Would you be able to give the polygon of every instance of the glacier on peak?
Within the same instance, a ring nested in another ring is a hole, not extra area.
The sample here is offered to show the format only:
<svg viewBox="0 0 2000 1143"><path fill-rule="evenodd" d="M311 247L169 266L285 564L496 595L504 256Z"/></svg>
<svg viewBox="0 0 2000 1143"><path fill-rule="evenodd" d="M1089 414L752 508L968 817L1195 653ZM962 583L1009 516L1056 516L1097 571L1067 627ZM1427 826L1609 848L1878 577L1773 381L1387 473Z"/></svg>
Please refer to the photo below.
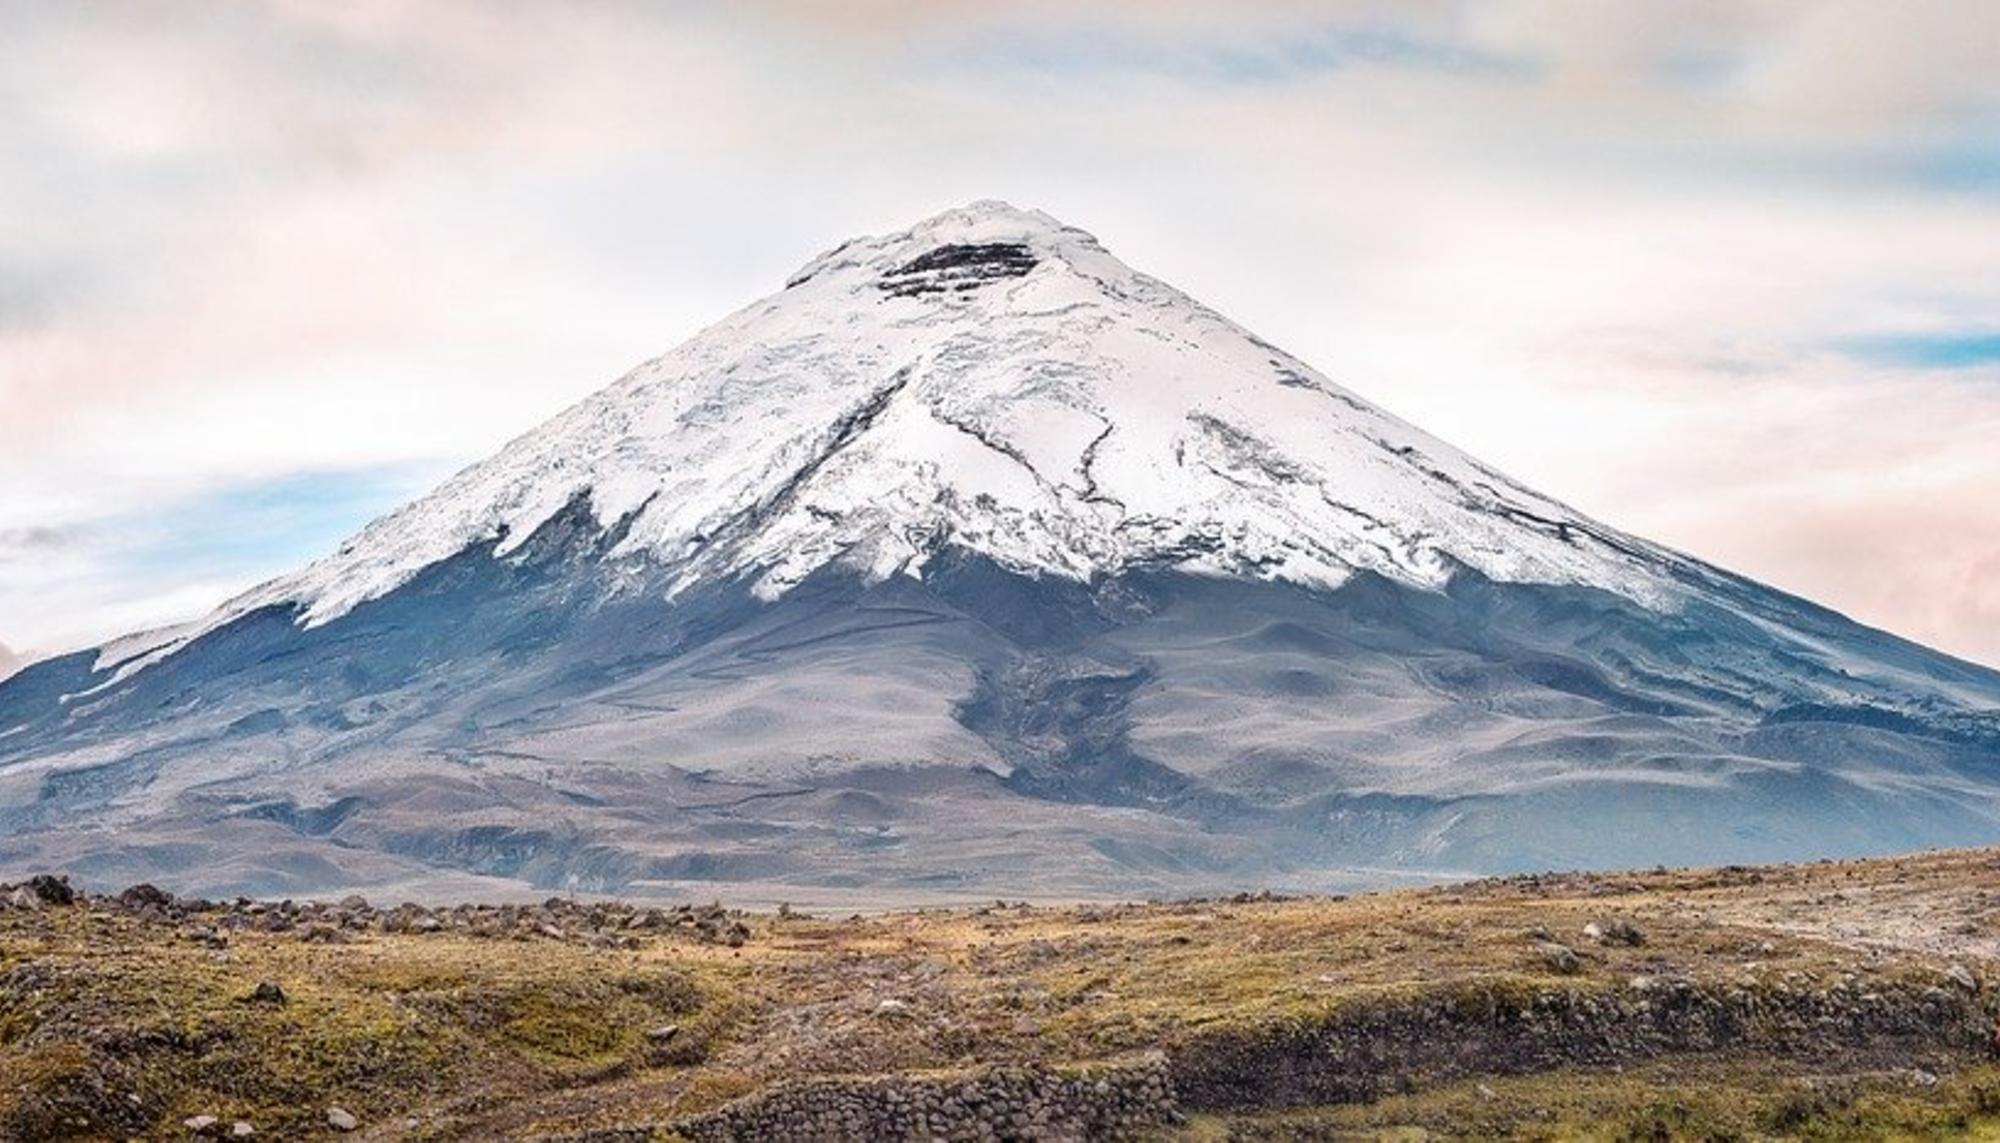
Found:
<svg viewBox="0 0 2000 1143"><path fill-rule="evenodd" d="M1498 580L1590 584L1658 605L1674 592L1658 551L1593 523L1378 409L1173 288L1124 266L1088 234L1040 213L986 200L945 212L898 233L850 240L807 263L778 293L739 310L360 532L324 560L248 592L190 631L196 635L262 606L294 604L307 625L327 622L473 544L504 554L577 498L586 499L599 526L624 533L610 556L669 569L674 593L710 577L752 576L768 598L835 561L879 577L918 572L941 546L963 547L1014 571L1086 581L1136 567L1163 567L1332 587L1360 568L1416 585L1441 585L1461 564Z"/></svg>

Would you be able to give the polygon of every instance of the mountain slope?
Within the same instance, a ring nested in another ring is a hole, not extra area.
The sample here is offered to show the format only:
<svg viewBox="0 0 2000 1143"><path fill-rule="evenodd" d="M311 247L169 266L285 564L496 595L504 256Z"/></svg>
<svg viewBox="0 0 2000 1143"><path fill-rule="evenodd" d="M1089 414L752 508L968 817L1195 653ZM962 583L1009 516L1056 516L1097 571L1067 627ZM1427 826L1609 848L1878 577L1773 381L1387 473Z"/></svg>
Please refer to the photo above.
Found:
<svg viewBox="0 0 2000 1143"><path fill-rule="evenodd" d="M1173 289L1129 270L1086 235L1039 215L985 202L933 218L903 234L848 243L807 265L778 296L740 311L366 530L333 556L224 608L222 620L269 602L303 605L309 623L329 620L471 544L496 542L501 555L579 497L600 526L625 532L611 553L674 569L674 586L751 573L773 595L836 558L879 574L916 569L940 543L970 549L1017 571L1085 579L1158 563L1333 586L1355 567L1434 587L1457 561L1503 579L1604 584L1636 595L1660 589L1638 548L1372 407Z"/></svg>
<svg viewBox="0 0 2000 1143"><path fill-rule="evenodd" d="M0 686L0 865L54 861L106 877L143 875L256 891L462 875L612 888L701 879L863 893L1164 892L1265 880L1324 886L1403 872L1796 857L1987 840L2000 834L2000 678L1588 520L1386 414L1047 216L985 202L821 255L771 298L738 312L360 533L328 558L233 601L203 622L38 665Z"/></svg>

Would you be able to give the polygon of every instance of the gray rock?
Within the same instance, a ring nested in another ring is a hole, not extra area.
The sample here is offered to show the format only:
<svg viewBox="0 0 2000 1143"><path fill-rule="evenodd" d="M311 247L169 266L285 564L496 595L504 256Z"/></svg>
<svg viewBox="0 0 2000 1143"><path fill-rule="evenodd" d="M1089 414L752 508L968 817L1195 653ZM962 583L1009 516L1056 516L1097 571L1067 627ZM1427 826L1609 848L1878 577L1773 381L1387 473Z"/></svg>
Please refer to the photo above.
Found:
<svg viewBox="0 0 2000 1143"><path fill-rule="evenodd" d="M1636 925L1626 919L1614 919L1602 927L1601 942L1607 945L1621 945L1635 947L1643 944L1645 940L1644 932Z"/></svg>
<svg viewBox="0 0 2000 1143"><path fill-rule="evenodd" d="M172 906L175 900L172 895L149 883L140 883L129 887L118 894L116 898L117 903L126 908L136 910L151 908L163 910Z"/></svg>
<svg viewBox="0 0 2000 1143"><path fill-rule="evenodd" d="M70 885L67 876L59 877L44 874L31 877L24 887L37 896L43 904L55 906L67 906L75 904L77 900L77 894Z"/></svg>
<svg viewBox="0 0 2000 1143"><path fill-rule="evenodd" d="M344 1109L336 1106L329 1108L326 1114L326 1123L335 1130L345 1132L355 1130L359 1125L356 1117Z"/></svg>
<svg viewBox="0 0 2000 1143"><path fill-rule="evenodd" d="M1538 954L1545 965L1559 973L1567 975L1579 972L1583 964L1576 952L1568 946L1554 942L1546 942L1539 945L1537 949Z"/></svg>
<svg viewBox="0 0 2000 1143"><path fill-rule="evenodd" d="M228 936L223 932L213 927L203 925L193 927L186 932L186 938L192 942L211 948L226 948L228 944Z"/></svg>

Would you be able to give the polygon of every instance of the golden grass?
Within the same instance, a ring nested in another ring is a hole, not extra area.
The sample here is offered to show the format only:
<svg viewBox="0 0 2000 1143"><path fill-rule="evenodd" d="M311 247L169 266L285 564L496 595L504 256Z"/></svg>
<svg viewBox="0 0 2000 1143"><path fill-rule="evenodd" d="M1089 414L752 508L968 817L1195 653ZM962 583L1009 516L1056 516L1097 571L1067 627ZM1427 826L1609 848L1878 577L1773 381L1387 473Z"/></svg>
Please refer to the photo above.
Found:
<svg viewBox="0 0 2000 1143"><path fill-rule="evenodd" d="M292 934L237 933L224 950L205 947L174 926L86 908L0 914L0 1138L182 1137L181 1119L199 1114L250 1121L264 1138L293 1138L319 1130L331 1104L397 1136L465 1139L668 1119L785 1079L1021 1062L1084 1063L1182 1043L1206 1033L1316 1019L1343 1006L1450 991L1527 996L1541 989L1617 989L1640 975L1724 982L1839 979L1937 983L1952 959L1986 966L1996 855L1975 851L1890 861L1751 871L1691 871L1498 883L1330 900L1220 901L1068 909L966 908L845 919L751 917L752 940L739 950L657 935L639 949L607 950L543 939L365 932L346 944L309 943ZM1943 1068L1932 1087L1895 1075L1814 1077L1780 1061L1747 1058L1648 1065L1625 1073L1568 1072L1444 1085L1357 1106L1197 1122L1199 1132L1285 1138L1425 1131L1577 1138L1843 1138L1990 1131L2000 1079L1986 1066ZM1901 948L1829 940L1833 928L1920 914L1935 921ZM1644 930L1637 946L1587 941L1583 927L1622 919ZM1548 938L1570 944L1584 958L1576 975L1559 974L1536 950ZM261 980L278 981L290 999L280 1006L247 999ZM681 1029L666 1045L648 1044L646 1030L671 1022Z"/></svg>

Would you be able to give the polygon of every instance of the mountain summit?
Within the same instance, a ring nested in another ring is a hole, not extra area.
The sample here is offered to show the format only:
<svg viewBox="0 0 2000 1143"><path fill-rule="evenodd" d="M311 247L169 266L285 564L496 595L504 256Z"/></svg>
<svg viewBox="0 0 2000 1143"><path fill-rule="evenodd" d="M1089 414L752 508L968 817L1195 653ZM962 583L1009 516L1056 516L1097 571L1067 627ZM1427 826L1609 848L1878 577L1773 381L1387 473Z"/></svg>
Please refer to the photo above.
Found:
<svg viewBox="0 0 2000 1143"><path fill-rule="evenodd" d="M312 566L259 587L198 623L39 664L0 684L0 866L64 865L92 878L147 877L207 891L277 892L485 877L511 884L686 893L689 882L758 883L773 896L1176 892L1260 883L1314 888L1393 876L1568 865L1801 858L2000 837L2000 675L1918 647L1585 518L1395 418L1046 215L986 201L820 255L770 297L732 315L376 523Z"/></svg>
<svg viewBox="0 0 2000 1143"><path fill-rule="evenodd" d="M1499 579L1592 584L1651 599L1667 588L1635 546L1391 417L1167 285L1131 271L1082 232L1041 214L986 201L932 218L901 234L846 243L803 267L778 295L733 315L373 526L305 573L276 581L222 611L221 620L267 604L301 604L308 624L329 621L474 543L504 555L573 503L587 506L591 528L620 534L607 556L673 571L673 592L716 578L750 577L771 598L832 563L876 577L917 574L944 547L981 555L1014 572L1087 582L1155 566L1332 588L1360 569L1435 588L1462 565Z"/></svg>

